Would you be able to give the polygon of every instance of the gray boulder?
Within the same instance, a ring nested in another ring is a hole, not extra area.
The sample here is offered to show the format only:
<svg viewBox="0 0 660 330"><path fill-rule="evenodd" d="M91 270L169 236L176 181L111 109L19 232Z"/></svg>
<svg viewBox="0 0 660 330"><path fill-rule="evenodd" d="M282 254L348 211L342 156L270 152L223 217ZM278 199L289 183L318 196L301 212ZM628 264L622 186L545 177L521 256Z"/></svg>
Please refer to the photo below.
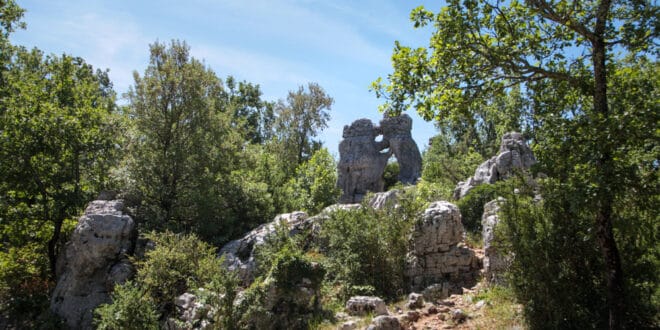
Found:
<svg viewBox="0 0 660 330"><path fill-rule="evenodd" d="M117 283L122 283L132 276L134 270L126 256L133 252L136 236L134 220L124 212L124 203L120 200L97 200L90 203L84 213L80 218L70 240L65 247L58 261L58 280L51 299L51 310L62 318L69 328L76 329L92 329L93 311L98 305L110 302L109 294Z"/></svg>
<svg viewBox="0 0 660 330"><path fill-rule="evenodd" d="M521 133L514 132L510 132L503 135L498 154L487 160L477 168L474 175L463 182L459 182L454 191L454 199L459 199L463 197L473 188L481 184L492 184L499 180L506 179L518 170L527 170L537 162L531 149L526 143Z"/></svg>
<svg viewBox="0 0 660 330"><path fill-rule="evenodd" d="M382 315L374 318L371 323L367 328L367 330L400 330L403 328L398 318L393 316L386 315Z"/></svg>
<svg viewBox="0 0 660 330"><path fill-rule="evenodd" d="M381 298L372 296L354 296L349 299L346 304L346 310L349 315L354 316L363 316L368 314L379 315L389 315L385 302Z"/></svg>
<svg viewBox="0 0 660 330"><path fill-rule="evenodd" d="M306 213L301 211L298 211L290 213L277 215L273 221L262 225L247 233L241 238L230 242L223 246L218 253L225 258L225 266L232 271L236 271L238 276L245 286L253 282L257 265L255 260L254 251L256 247L265 243L267 238L276 232L278 226L284 226L288 230L290 235L300 232L308 217Z"/></svg>

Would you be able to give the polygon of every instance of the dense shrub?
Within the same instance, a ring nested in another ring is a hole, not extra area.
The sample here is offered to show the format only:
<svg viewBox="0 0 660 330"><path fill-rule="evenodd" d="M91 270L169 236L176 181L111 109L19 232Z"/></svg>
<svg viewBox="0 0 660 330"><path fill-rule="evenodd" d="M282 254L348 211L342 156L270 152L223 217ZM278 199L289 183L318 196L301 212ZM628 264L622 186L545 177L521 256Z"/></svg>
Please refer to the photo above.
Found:
<svg viewBox="0 0 660 330"><path fill-rule="evenodd" d="M346 299L351 295L373 290L373 293L388 298L395 298L404 293L405 283L404 272L405 260L408 244L408 236L421 205L417 203L412 192L404 192L399 197L399 207L389 206L382 210L374 210L368 207L364 207L354 210L339 210L333 213L323 224L320 236L322 244L319 249L327 254L330 280L341 287L340 298Z"/></svg>
<svg viewBox="0 0 660 330"><path fill-rule="evenodd" d="M197 238L194 234L185 235L169 233L151 233L144 236L154 243L154 248L146 251L144 259L134 261L137 271L135 281L116 286L112 304L103 305L96 311L96 321L99 326L106 329L122 329L126 325L132 325L136 329L153 327L153 321L175 316L174 299L185 292L194 292L215 311L215 322L220 325L234 322L234 314L231 306L238 282L233 274L222 268L222 259L217 258L215 248Z"/></svg>
<svg viewBox="0 0 660 330"><path fill-rule="evenodd" d="M465 227L466 231L480 233L482 229L481 221L485 204L497 198L497 185L486 184L482 184L470 190L466 196L457 201L457 205L461 212L463 226Z"/></svg>
<svg viewBox="0 0 660 330"><path fill-rule="evenodd" d="M116 286L112 296L113 304L105 304L98 307L95 311L97 319L96 327L100 330L117 330L124 329L129 330L152 329L159 329L158 320L159 316L154 305L152 300L148 297L144 291L132 282L128 282L123 285Z"/></svg>

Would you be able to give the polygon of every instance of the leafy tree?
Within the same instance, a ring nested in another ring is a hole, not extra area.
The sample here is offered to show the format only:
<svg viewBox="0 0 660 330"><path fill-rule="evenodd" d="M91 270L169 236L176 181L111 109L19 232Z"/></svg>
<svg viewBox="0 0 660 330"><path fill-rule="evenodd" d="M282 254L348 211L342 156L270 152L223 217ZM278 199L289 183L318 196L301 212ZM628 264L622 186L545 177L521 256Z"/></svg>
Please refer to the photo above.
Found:
<svg viewBox="0 0 660 330"><path fill-rule="evenodd" d="M542 108L535 105L534 121L537 135L557 129L553 124L558 121L573 124L562 139L561 145L572 145L574 139L583 143L584 149L572 150L567 154L578 159L572 168L566 167L561 176L573 196L582 196L580 207L589 212L603 261L609 314L609 327L616 328L623 326L623 314L626 310L623 269L613 227L614 220L619 218L620 210L615 209L615 202L625 191L621 181L627 175L617 167L617 156L629 143L619 135L620 112L631 111L630 116L646 120L650 113L614 108L610 96L612 73L616 66L615 49L635 54L654 52L658 33L658 7L649 1L528 1L524 2L474 1L451 0L437 15L419 7L410 14L416 26L435 25L429 50L424 48L412 49L396 44L393 57L394 73L389 76L390 84L384 87L378 80L375 86L379 95L388 95L392 112L414 106L423 117L442 119L452 114L471 113L475 105L490 97L501 95L514 85L523 85L532 95L540 96L553 90L567 91L560 98L575 97L565 104L570 107L553 106ZM553 163L546 163L546 169Z"/></svg>
<svg viewBox="0 0 660 330"><path fill-rule="evenodd" d="M304 210L311 214L315 214L321 211L325 207L335 203L340 194L340 190L336 186L337 179L336 164L333 158L326 148L321 148L313 154L310 160L298 166L295 176L286 184L289 211L296 210Z"/></svg>
<svg viewBox="0 0 660 330"><path fill-rule="evenodd" d="M87 201L105 185L109 169L114 163L116 152L118 118L115 111L115 95L106 72L95 70L82 59L65 55L61 57L45 56L38 50L28 51L22 48L16 50L5 76L6 85L2 87L10 95L1 100L0 127L0 171L4 174L0 186L0 214L4 215L3 226L20 226L21 222L37 219L52 228L47 247L51 270L54 274L62 227L66 219L76 216ZM16 212L19 207L22 211Z"/></svg>
<svg viewBox="0 0 660 330"><path fill-rule="evenodd" d="M131 173L143 198L140 215L152 228L170 228L179 231L193 230L199 223L201 215L216 220L223 212L222 200L218 200L223 194L222 188L216 180L230 173L237 159L233 156L241 145L241 137L238 131L231 126L232 116L223 100L226 92L214 72L189 55L189 48L184 42L174 41L168 46L158 43L150 46L150 62L142 78L135 72L135 85L128 91L129 115L135 124L136 132L132 148Z"/></svg>
<svg viewBox="0 0 660 330"><path fill-rule="evenodd" d="M279 151L283 161L289 164L286 170L287 176L292 176L295 168L311 157L314 152L320 148L321 142L312 139L318 135L319 131L327 127L327 122L330 118L329 112L334 101L317 83L308 83L307 88L300 86L297 91L289 91L286 101L280 100L275 106L275 128Z"/></svg>
<svg viewBox="0 0 660 330"><path fill-rule="evenodd" d="M255 85L245 81L236 83L235 79L231 75L225 79L225 84L228 90L225 97L225 102L230 111L233 112L233 123L235 126L242 127L244 131L243 134L248 141L252 143L262 144L271 139L273 134L274 116L274 103L263 101L261 98L262 93L258 85Z"/></svg>

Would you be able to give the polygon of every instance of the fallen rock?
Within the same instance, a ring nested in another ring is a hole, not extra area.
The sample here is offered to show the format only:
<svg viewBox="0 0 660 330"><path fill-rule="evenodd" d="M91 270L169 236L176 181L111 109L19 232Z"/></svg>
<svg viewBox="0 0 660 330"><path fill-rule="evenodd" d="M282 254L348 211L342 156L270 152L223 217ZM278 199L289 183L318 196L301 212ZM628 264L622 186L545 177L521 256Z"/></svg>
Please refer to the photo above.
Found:
<svg viewBox="0 0 660 330"><path fill-rule="evenodd" d="M389 315L385 302L379 297L367 296L355 296L350 298L346 304L346 310L349 315L356 316L363 316L368 314L379 315Z"/></svg>
<svg viewBox="0 0 660 330"><path fill-rule="evenodd" d="M418 309L423 307L425 302L424 299L423 295L418 293L410 293L408 297L408 301L406 305L407 308L412 309Z"/></svg>
<svg viewBox="0 0 660 330"><path fill-rule="evenodd" d="M367 328L367 330L401 330L402 327L397 317L386 315L382 315L374 318L371 323Z"/></svg>
<svg viewBox="0 0 660 330"><path fill-rule="evenodd" d="M110 293L116 284L121 284L133 275L134 270L127 257L133 252L136 238L135 225L133 219L128 215L124 213L124 203L120 200L95 200L88 205L84 213L79 219L78 223L58 260L58 270L57 283L52 295L50 306L51 310L62 318L69 328L76 329L91 329L93 325L93 310L101 304L110 302Z"/></svg>
<svg viewBox="0 0 660 330"><path fill-rule="evenodd" d="M467 318L467 314L460 309L456 309L451 312L451 319L455 322L460 323L464 322Z"/></svg>

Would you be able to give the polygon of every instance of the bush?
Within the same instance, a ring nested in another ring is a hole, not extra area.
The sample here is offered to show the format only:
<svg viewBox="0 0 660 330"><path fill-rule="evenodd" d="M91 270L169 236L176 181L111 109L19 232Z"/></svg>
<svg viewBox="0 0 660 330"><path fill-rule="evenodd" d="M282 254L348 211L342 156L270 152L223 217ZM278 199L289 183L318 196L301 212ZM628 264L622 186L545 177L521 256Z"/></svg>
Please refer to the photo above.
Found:
<svg viewBox="0 0 660 330"><path fill-rule="evenodd" d="M457 201L457 205L461 212L463 226L465 227L466 231L480 234L482 230L482 226L481 222L485 204L497 198L498 194L498 185L482 184L470 190L466 196Z"/></svg>
<svg viewBox="0 0 660 330"><path fill-rule="evenodd" d="M118 330L125 329L129 330L154 329L159 329L158 314L152 300L148 296L145 291L132 282L128 282L124 284L116 286L112 296L113 303L100 305L95 311L97 329L102 330Z"/></svg>
<svg viewBox="0 0 660 330"><path fill-rule="evenodd" d="M215 323L222 325L234 324L236 318L232 306L238 281L233 273L226 271L222 266L222 259L217 258L215 248L200 240L193 234L184 235L167 232L163 233L152 233L144 236L154 243L155 247L147 251L143 260L134 260L137 272L134 282L116 286L112 304L103 305L96 313L96 323L108 329L121 329L128 325L135 326L135 329L152 327L153 317L157 320L175 316L174 299L185 292L196 292L200 301L205 302L215 311Z"/></svg>
<svg viewBox="0 0 660 330"><path fill-rule="evenodd" d="M339 299L346 299L360 291L373 289L375 294L388 298L395 298L404 293L406 285L404 276L405 260L408 244L408 236L420 209L420 205L416 203L413 192L405 192L399 196L399 207L390 206L382 210L377 211L365 206L355 210L339 210L333 213L323 224L320 235L322 244L319 249L327 252L330 280L337 285L342 286Z"/></svg>

